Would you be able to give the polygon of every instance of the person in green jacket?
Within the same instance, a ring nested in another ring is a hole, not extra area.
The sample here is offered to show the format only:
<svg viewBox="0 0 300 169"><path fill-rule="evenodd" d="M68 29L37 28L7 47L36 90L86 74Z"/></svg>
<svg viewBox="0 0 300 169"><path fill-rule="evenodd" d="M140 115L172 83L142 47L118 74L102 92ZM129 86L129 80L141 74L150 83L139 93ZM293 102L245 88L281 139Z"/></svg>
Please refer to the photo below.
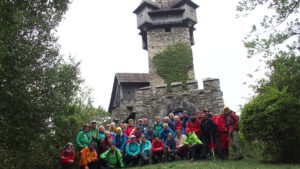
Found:
<svg viewBox="0 0 300 169"><path fill-rule="evenodd" d="M145 138L147 137L143 134L141 137L140 143L141 151L141 159L142 159L144 164L149 164L150 162L149 160L151 159L150 156L152 145L150 141Z"/></svg>
<svg viewBox="0 0 300 169"><path fill-rule="evenodd" d="M82 148L87 147L88 147L91 141L92 141L92 137L89 131L89 126L90 125L86 124L82 127L84 128L80 130L77 134L75 142L76 142L77 147L79 150L79 152Z"/></svg>
<svg viewBox="0 0 300 169"><path fill-rule="evenodd" d="M130 138L130 142L127 143L126 148L126 159L125 157L126 161L126 164L128 165L132 164L135 165L139 162L140 156L140 145L141 144L137 143L135 135L132 135L128 138Z"/></svg>
<svg viewBox="0 0 300 169"><path fill-rule="evenodd" d="M123 164L122 154L119 149L118 150L114 144L111 144L109 149L105 152L101 154L100 158L103 159L104 159L105 163L103 164L104 168L105 169L110 169L117 168L119 167L124 168L124 162Z"/></svg>
<svg viewBox="0 0 300 169"><path fill-rule="evenodd" d="M189 152L191 159L190 161L193 162L197 160L200 155L201 152L203 147L201 140L197 137L197 135L188 128L186 128L186 138L184 142L184 145L188 147Z"/></svg>
<svg viewBox="0 0 300 169"><path fill-rule="evenodd" d="M94 120L90 123L92 124L90 128L90 135L91 135L93 140L96 140L99 136L99 130L97 128L97 122L98 121Z"/></svg>

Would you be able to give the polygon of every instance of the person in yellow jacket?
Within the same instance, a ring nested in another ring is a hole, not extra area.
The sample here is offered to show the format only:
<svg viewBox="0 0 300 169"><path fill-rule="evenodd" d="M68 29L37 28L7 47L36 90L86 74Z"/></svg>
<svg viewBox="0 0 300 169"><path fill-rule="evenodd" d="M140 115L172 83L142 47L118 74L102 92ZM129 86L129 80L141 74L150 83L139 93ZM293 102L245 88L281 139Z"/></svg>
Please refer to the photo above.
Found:
<svg viewBox="0 0 300 169"><path fill-rule="evenodd" d="M95 145L95 141L91 141L89 146L84 148L80 151L81 155L81 157L79 163L80 169L97 169L97 161L98 155L96 151Z"/></svg>

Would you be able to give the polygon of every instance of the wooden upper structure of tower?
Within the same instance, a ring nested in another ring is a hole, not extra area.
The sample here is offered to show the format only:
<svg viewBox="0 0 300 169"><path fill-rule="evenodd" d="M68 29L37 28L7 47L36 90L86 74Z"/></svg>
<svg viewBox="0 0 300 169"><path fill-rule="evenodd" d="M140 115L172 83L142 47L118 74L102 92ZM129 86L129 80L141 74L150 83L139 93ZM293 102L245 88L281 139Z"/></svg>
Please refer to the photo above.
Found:
<svg viewBox="0 0 300 169"><path fill-rule="evenodd" d="M166 28L166 31L172 27L184 27L189 28L191 44L192 46L194 43L193 36L194 26L197 22L196 10L199 6L190 0L142 0L141 4L133 11L137 16L137 26L140 31L140 35L142 36L143 44L143 49L148 50L147 37L147 32L150 30L160 28Z"/></svg>

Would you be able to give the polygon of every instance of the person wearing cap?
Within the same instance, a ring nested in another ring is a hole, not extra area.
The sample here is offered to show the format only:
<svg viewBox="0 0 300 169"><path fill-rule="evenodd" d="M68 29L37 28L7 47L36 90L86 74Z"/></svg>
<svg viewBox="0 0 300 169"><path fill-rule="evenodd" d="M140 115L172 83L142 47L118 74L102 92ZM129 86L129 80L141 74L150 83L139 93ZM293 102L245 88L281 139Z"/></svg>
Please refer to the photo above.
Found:
<svg viewBox="0 0 300 169"><path fill-rule="evenodd" d="M150 158L151 150L152 146L150 141L146 139L146 136L144 135L142 135L140 140L141 152L141 159L142 159L144 164L150 164Z"/></svg>
<svg viewBox="0 0 300 169"><path fill-rule="evenodd" d="M74 148L72 143L67 143L63 150L61 152L61 163L62 169L72 169L72 168L74 165L74 161L76 154L74 150Z"/></svg>
<svg viewBox="0 0 300 169"><path fill-rule="evenodd" d="M105 152L101 154L100 159L104 162L100 163L103 165L104 169L108 169L119 168L124 168L124 162L123 164L122 154L118 148L116 148L115 144L111 144L109 149Z"/></svg>
<svg viewBox="0 0 300 169"><path fill-rule="evenodd" d="M91 141L92 141L92 137L90 132L89 131L89 125L87 124L85 124L81 130L77 133L76 140L76 144L78 149L80 150L85 147L88 147Z"/></svg>
<svg viewBox="0 0 300 169"><path fill-rule="evenodd" d="M233 148L233 151L234 149L236 154L235 156L235 160L240 160L244 157L243 156L240 149L238 137L239 125L239 118L234 111L230 110L231 109L227 106L225 106L224 109L224 113L226 121L226 125L229 131L230 143L230 144Z"/></svg>
<svg viewBox="0 0 300 169"><path fill-rule="evenodd" d="M161 139L157 136L156 136L154 140L152 142L152 147L151 152L152 150L152 159L154 163L156 163L160 161L161 163L162 161L162 159L164 151L164 145Z"/></svg>
<svg viewBox="0 0 300 169"><path fill-rule="evenodd" d="M169 133L172 133L173 137L175 137L175 135L172 129L168 127L168 124L166 123L163 124L163 129L161 131L159 135L159 138L164 142L167 138Z"/></svg>
<svg viewBox="0 0 300 169"><path fill-rule="evenodd" d="M83 169L97 169L97 161L98 155L95 148L95 141L91 141L89 145L89 146L84 148L80 151L81 155L79 163L80 168Z"/></svg>
<svg viewBox="0 0 300 169"><path fill-rule="evenodd" d="M163 127L159 117L156 117L155 122L153 124L153 128L156 134L157 134L158 136L161 131Z"/></svg>
<svg viewBox="0 0 300 169"><path fill-rule="evenodd" d="M113 144L117 145L116 146L121 152L122 154L124 151L127 139L127 136L123 133L121 128L119 127L117 128L116 129L116 136L114 137Z"/></svg>
<svg viewBox="0 0 300 169"><path fill-rule="evenodd" d="M126 146L125 159L126 164L128 165L132 164L135 165L139 162L140 156L140 144L136 141L136 137L133 135L132 135L128 138L130 139L130 143L129 141Z"/></svg>
<svg viewBox="0 0 300 169"><path fill-rule="evenodd" d="M169 161L174 161L175 157L175 155L176 143L173 135L171 134L173 133L169 133L168 136L169 137L165 140L164 145L164 153L166 157L166 160Z"/></svg>
<svg viewBox="0 0 300 169"><path fill-rule="evenodd" d="M97 121L95 120L94 119L91 123L90 132L93 139L94 140L96 140L98 138L99 134L99 130L97 128Z"/></svg>
<svg viewBox="0 0 300 169"><path fill-rule="evenodd" d="M186 138L184 142L184 143L188 148L188 149L190 156L191 160L189 161L193 162L197 160L200 155L200 154L202 150L202 143L201 141L193 131L192 133L192 130L188 128L186 128Z"/></svg>

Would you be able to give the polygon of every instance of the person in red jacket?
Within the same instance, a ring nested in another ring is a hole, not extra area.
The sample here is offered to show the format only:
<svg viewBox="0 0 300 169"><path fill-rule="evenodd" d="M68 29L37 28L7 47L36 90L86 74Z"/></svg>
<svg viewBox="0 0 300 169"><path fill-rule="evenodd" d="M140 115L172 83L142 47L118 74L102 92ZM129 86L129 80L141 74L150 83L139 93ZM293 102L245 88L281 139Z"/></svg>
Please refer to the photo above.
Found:
<svg viewBox="0 0 300 169"><path fill-rule="evenodd" d="M183 123L180 119L179 116L176 116L174 117L175 131L180 130L181 132L183 127Z"/></svg>
<svg viewBox="0 0 300 169"><path fill-rule="evenodd" d="M134 133L135 130L134 121L133 119L129 119L128 122L128 124L126 130L124 130L124 132L128 138L130 136Z"/></svg>
<svg viewBox="0 0 300 169"><path fill-rule="evenodd" d="M217 116L215 116L211 119L217 124L218 128L217 131L219 140L221 145L221 147L223 151L223 157L228 157L228 153L229 141L228 129L226 125L225 115L224 112L221 112L221 114Z"/></svg>
<svg viewBox="0 0 300 169"><path fill-rule="evenodd" d="M195 115L191 117L187 125L187 129L188 128L192 131L190 132L195 132L198 137L199 137L201 133L200 128L200 122L196 116Z"/></svg>
<svg viewBox="0 0 300 169"><path fill-rule="evenodd" d="M74 150L73 144L72 143L68 143L61 152L61 161L62 169L72 169L74 165L74 161L76 154Z"/></svg>
<svg viewBox="0 0 300 169"><path fill-rule="evenodd" d="M164 145L160 138L157 135L154 140L152 142L152 158L154 163L156 163L160 161L160 162L162 161L162 157L164 152Z"/></svg>
<svg viewBox="0 0 300 169"><path fill-rule="evenodd" d="M238 139L238 134L239 126L238 128L239 123L239 119L235 112L229 109L229 107L225 106L224 108L224 112L226 123L226 125L229 130L229 132L230 142L233 148L233 150L235 150L236 155L235 160L241 160L243 157L241 153L241 152Z"/></svg>

